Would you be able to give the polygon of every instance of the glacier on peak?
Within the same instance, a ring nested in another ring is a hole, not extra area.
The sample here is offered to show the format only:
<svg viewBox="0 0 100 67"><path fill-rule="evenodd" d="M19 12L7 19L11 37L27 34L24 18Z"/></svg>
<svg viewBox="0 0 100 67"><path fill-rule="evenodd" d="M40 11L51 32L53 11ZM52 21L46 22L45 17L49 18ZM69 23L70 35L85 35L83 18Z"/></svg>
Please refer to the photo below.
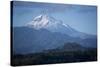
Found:
<svg viewBox="0 0 100 67"><path fill-rule="evenodd" d="M61 20L57 20L54 18L50 16L46 15L38 15L40 16L36 16L35 19L34 17L32 21L26 24L28 27L32 27L36 29L47 28L53 27L56 28L60 25L66 26L67 28L68 25L63 23Z"/></svg>
<svg viewBox="0 0 100 67"><path fill-rule="evenodd" d="M36 17L32 20L32 21L27 24L27 26L32 27L36 29L44 28L48 23L48 21L49 21L47 16L45 15L40 15Z"/></svg>

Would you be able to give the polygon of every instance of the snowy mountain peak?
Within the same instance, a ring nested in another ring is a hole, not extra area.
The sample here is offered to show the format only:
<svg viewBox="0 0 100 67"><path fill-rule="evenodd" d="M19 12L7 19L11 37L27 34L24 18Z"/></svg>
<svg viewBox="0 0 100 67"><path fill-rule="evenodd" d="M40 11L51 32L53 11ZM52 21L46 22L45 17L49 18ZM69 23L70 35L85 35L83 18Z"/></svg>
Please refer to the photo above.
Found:
<svg viewBox="0 0 100 67"><path fill-rule="evenodd" d="M62 21L58 20L57 20L54 18L50 16L46 15L38 15L40 16L36 16L35 19L34 17L32 21L27 24L25 24L29 27L35 28L35 29L48 28L52 27L57 28L59 26L57 25L62 25L64 23Z"/></svg>
<svg viewBox="0 0 100 67"><path fill-rule="evenodd" d="M27 24L27 26L32 27L36 29L44 28L49 22L48 16L46 15L40 15L34 18L33 19L32 21Z"/></svg>
<svg viewBox="0 0 100 67"><path fill-rule="evenodd" d="M60 31L66 33L64 32L69 33L73 31L74 31L69 25L64 23L60 20L58 20L52 17L53 16L44 15L46 14L42 15L41 15L34 17L32 21L27 24L27 26L32 28L37 29L37 30L42 28L43 30L43 28L53 32L59 32Z"/></svg>
<svg viewBox="0 0 100 67"><path fill-rule="evenodd" d="M45 29L51 32L58 32L69 35L69 36L76 37L84 38L86 35L87 37L87 35L74 29L67 24L65 24L65 22L60 21L62 20L58 20L54 18L51 16L49 16L45 14L41 14L41 15L34 17L32 21L26 24L27 27L33 28L37 30L41 29Z"/></svg>
<svg viewBox="0 0 100 67"><path fill-rule="evenodd" d="M42 15L41 13L41 15L34 17L32 21L27 24L27 26L35 29L39 29L44 28L50 30L54 32L58 32L56 31L61 29L62 31L62 29L65 30L67 29L71 31L73 30L69 25L64 23L60 20L58 20L52 17L53 16L44 15L46 14Z"/></svg>

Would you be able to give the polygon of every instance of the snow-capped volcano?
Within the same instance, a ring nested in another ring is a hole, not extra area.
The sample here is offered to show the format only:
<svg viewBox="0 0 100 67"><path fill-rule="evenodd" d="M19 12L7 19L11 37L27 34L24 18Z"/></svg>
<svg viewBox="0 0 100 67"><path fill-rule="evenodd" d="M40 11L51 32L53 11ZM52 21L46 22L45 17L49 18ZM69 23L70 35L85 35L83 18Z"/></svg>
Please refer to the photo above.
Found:
<svg viewBox="0 0 100 67"><path fill-rule="evenodd" d="M35 17L34 17L32 21L26 24L27 26L33 28L37 30L41 29L45 29L50 31L53 32L58 32L69 35L70 36L75 37L79 37L85 39L83 38L87 36L87 34L85 34L74 29L67 24L66 25L63 21L59 20L56 19L51 16L45 15L40 15Z"/></svg>
<svg viewBox="0 0 100 67"><path fill-rule="evenodd" d="M40 15L34 18L33 19L32 21L26 24L26 26L20 27L14 27L14 47L13 45L14 49L14 51L17 55L17 53L20 54L20 53L23 54L38 52L41 52L45 50L53 49L61 47L63 47L64 44L68 42L74 42L78 43L82 46L87 47L96 47L97 39L96 41L96 36L88 35L84 33L78 31L71 27L67 24L65 24L65 22L60 21L62 20L58 20L50 16L46 15ZM66 47L69 48L70 51L70 47L74 47L72 46L74 45L71 45ZM76 45L74 46L76 47L78 46ZM75 48L71 48L73 49Z"/></svg>
<svg viewBox="0 0 100 67"><path fill-rule="evenodd" d="M50 16L46 15L38 15L40 16L36 16L32 21L27 24L27 26L32 27L36 29L46 28L53 27L57 28L59 26L57 25L62 25L66 27L68 27L68 25L63 23L62 21L58 20L57 20L54 18Z"/></svg>
<svg viewBox="0 0 100 67"><path fill-rule="evenodd" d="M44 28L46 25L47 27L47 25L49 22L48 16L44 15L40 15L36 17L29 23L27 25L32 27L36 29Z"/></svg>

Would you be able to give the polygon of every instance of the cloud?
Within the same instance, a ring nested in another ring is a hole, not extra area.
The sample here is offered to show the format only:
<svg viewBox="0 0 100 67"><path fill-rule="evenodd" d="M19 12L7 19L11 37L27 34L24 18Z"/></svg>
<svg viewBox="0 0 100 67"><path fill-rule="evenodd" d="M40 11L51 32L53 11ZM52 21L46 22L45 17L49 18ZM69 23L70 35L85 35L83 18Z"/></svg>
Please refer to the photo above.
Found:
<svg viewBox="0 0 100 67"><path fill-rule="evenodd" d="M28 11L33 12L31 11L36 12L37 12L37 11L41 13L55 13L59 12L70 11L68 12L72 11L82 13L87 13L91 12L96 11L97 7L93 6L85 5L80 5L68 4L64 4L50 3L46 3L36 2L32 2L18 1L14 1L13 4L14 6L25 10L27 12Z"/></svg>
<svg viewBox="0 0 100 67"><path fill-rule="evenodd" d="M15 7L20 7L25 8L23 7L28 8L37 9L41 11L42 12L53 13L57 12L61 12L66 11L66 10L71 8L71 5L66 4L62 4L52 3L48 3L34 2L30 2L18 1L14 1L13 4ZM34 9L34 11L35 11L35 10Z"/></svg>
<svg viewBox="0 0 100 67"><path fill-rule="evenodd" d="M97 7L95 6L79 6L77 9L78 12L81 13L86 13L97 12Z"/></svg>

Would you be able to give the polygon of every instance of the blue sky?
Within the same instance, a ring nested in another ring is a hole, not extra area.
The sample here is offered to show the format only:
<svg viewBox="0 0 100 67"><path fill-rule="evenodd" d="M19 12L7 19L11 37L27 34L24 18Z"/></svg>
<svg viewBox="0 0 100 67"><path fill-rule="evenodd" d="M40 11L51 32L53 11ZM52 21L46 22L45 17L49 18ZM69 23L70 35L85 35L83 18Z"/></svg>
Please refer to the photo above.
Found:
<svg viewBox="0 0 100 67"><path fill-rule="evenodd" d="M59 20L61 20L65 23L69 25L73 28L81 32L87 33L90 34L97 34L97 8L96 6L82 5L66 4L58 4L42 3L30 2L26 2L16 1L14 2L13 3L13 26L23 26L27 23L31 21L34 17L43 13L44 12L49 15L54 17L55 18Z"/></svg>

